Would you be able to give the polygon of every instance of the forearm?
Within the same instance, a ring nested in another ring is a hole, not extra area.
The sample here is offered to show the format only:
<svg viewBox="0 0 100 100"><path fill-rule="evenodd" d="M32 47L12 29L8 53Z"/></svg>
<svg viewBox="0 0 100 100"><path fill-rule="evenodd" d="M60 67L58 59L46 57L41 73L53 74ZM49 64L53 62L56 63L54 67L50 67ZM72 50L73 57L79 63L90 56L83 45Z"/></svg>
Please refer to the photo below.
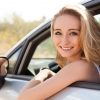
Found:
<svg viewBox="0 0 100 100"><path fill-rule="evenodd" d="M36 86L37 85L41 83L41 81L40 80L32 79L33 80L29 81L27 85L25 85L21 92L25 91L26 90Z"/></svg>
<svg viewBox="0 0 100 100"><path fill-rule="evenodd" d="M36 86L41 83L41 81L33 79L31 81L30 80L28 84L27 82L27 86L26 84L23 89L21 91L19 97L18 95L18 100L27 100L27 98L29 98L28 94L31 94L31 92L27 92L31 90L30 89ZM31 98L32 97L30 97L30 98Z"/></svg>
<svg viewBox="0 0 100 100"><path fill-rule="evenodd" d="M32 100L44 100L45 95L43 94L42 96L42 92L40 97L39 95L38 97L38 93L41 92L42 89L41 88L41 84L45 82L44 81L48 79L48 78L54 76L50 74L54 74L55 73L51 73L51 71L47 69L44 70L41 70L35 77L35 78L30 81L29 82L23 89L20 94L18 100L29 100L27 99ZM45 88L43 85L42 87Z"/></svg>

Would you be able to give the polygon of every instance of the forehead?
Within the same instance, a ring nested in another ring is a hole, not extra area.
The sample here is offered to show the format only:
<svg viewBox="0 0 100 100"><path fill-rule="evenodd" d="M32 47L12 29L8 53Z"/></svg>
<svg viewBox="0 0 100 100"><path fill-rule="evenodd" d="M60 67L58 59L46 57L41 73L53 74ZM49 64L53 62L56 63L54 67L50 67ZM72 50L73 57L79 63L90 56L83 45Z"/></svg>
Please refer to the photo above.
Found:
<svg viewBox="0 0 100 100"><path fill-rule="evenodd" d="M62 15L57 17L54 22L54 29L57 28L74 28L79 29L80 27L80 19L77 17L73 15L65 14Z"/></svg>

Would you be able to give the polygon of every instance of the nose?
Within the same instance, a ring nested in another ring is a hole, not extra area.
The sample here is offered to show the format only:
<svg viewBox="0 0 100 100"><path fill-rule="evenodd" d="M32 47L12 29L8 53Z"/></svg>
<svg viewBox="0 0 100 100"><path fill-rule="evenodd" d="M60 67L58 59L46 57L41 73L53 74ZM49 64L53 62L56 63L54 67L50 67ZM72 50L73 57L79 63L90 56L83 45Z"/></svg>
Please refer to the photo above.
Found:
<svg viewBox="0 0 100 100"><path fill-rule="evenodd" d="M65 36L62 37L62 44L64 45L68 45L70 43L69 38L69 37L65 35Z"/></svg>

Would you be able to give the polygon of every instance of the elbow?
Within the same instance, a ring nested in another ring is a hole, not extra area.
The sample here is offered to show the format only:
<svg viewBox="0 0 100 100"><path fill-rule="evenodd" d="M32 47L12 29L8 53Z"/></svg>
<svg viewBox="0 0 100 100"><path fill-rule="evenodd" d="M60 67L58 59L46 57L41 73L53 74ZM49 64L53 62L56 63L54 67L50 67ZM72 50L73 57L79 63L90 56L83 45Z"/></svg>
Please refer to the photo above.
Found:
<svg viewBox="0 0 100 100"><path fill-rule="evenodd" d="M18 97L18 100L26 100L22 94L21 93Z"/></svg>
<svg viewBox="0 0 100 100"><path fill-rule="evenodd" d="M26 100L22 97L24 96L18 96L18 100Z"/></svg>
<svg viewBox="0 0 100 100"><path fill-rule="evenodd" d="M35 93L30 93L30 92L26 90L27 91L22 91L19 95L17 100L41 100L36 98L39 98L33 94Z"/></svg>
<svg viewBox="0 0 100 100"><path fill-rule="evenodd" d="M28 100L29 99L27 93L26 92L22 92L18 95L18 99L16 100ZM30 98L30 100L31 100L31 99Z"/></svg>

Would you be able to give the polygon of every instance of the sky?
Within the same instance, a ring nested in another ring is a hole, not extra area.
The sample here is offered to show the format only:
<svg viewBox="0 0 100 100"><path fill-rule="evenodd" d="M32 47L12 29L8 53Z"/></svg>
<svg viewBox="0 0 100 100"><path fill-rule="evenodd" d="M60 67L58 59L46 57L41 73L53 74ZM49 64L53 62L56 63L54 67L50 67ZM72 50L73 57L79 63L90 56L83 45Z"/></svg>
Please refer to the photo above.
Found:
<svg viewBox="0 0 100 100"><path fill-rule="evenodd" d="M11 18L14 13L22 18L26 21L29 21L41 19L44 15L46 18L46 19L50 19L53 15L57 11L64 5L67 3L65 2L70 2L74 3L75 2L79 2L83 0L0 0L0 21L6 20L4 19L10 20Z"/></svg>

